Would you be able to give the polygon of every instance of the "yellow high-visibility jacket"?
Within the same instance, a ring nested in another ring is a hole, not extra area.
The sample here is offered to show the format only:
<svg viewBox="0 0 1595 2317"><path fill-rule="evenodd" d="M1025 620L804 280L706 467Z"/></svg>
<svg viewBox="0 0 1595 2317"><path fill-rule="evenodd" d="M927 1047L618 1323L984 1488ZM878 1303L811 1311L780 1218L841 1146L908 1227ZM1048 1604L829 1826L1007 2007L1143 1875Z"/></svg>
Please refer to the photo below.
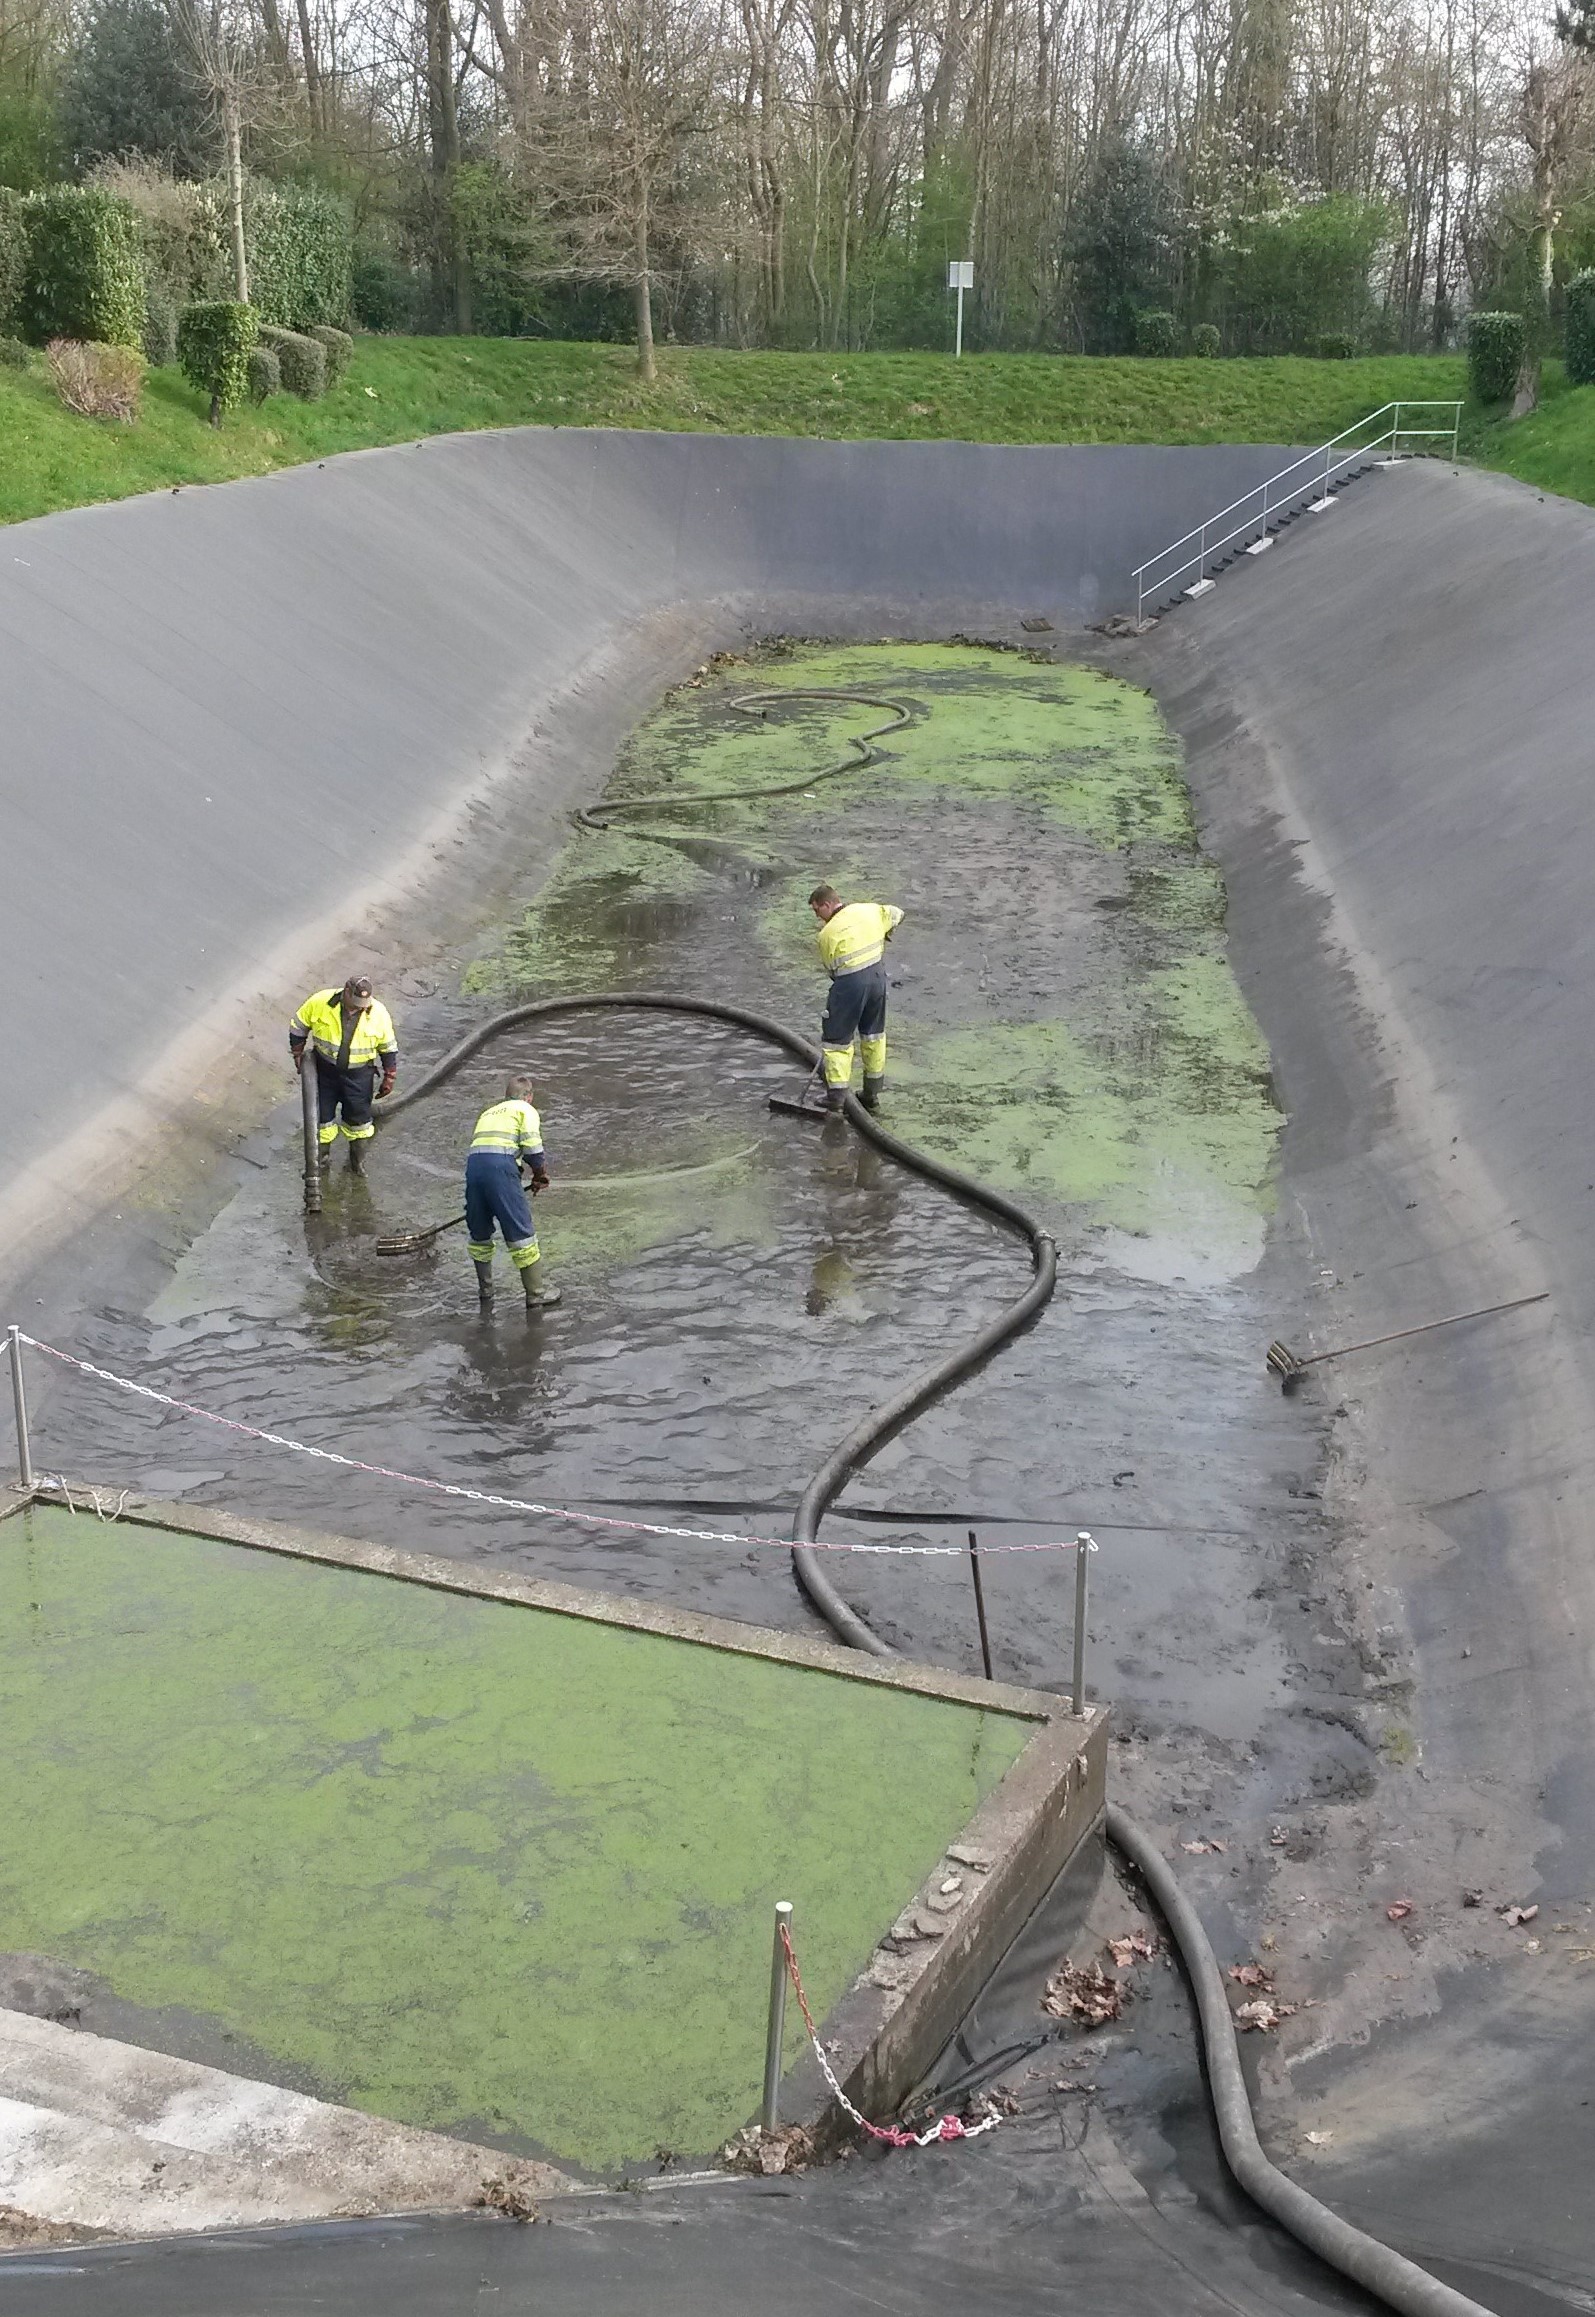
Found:
<svg viewBox="0 0 1595 2317"><path fill-rule="evenodd" d="M341 989L336 987L313 994L304 1001L290 1025L290 1045L302 1046L308 1035L318 1056L335 1063L340 1059L346 1025L340 1004ZM386 1069L393 1067L397 1059L396 1039L392 1020L384 1004L373 998L353 1021L345 1067L354 1070L380 1061Z"/></svg>
<svg viewBox="0 0 1595 2317"><path fill-rule="evenodd" d="M488 1107L478 1117L470 1147L472 1151L489 1151L542 1159L543 1139L539 1112L523 1099L504 1099Z"/></svg>
<svg viewBox="0 0 1595 2317"><path fill-rule="evenodd" d="M820 927L819 944L822 961L833 979L876 963L882 958L886 939L902 920L904 912L895 906L869 902L852 902L838 910Z"/></svg>

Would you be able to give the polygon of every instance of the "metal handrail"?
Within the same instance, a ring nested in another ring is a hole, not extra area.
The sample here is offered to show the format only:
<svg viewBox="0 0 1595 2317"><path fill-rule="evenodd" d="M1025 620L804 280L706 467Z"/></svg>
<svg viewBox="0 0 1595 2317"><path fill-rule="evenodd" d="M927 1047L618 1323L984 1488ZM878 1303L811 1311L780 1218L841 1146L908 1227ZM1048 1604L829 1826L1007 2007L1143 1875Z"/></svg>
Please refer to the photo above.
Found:
<svg viewBox="0 0 1595 2317"><path fill-rule="evenodd" d="M1206 573L1207 561L1249 531L1258 530L1260 538L1267 538L1270 514L1316 485L1318 510L1329 504L1328 489L1334 474L1389 444L1394 452L1398 443L1449 439L1451 457L1457 456L1462 400L1402 400L1387 403L1306 453L1169 544L1133 571L1137 586L1137 628L1143 624L1146 596L1173 586L1194 567L1197 587L1211 585ZM1423 426L1403 424L1403 412L1450 411L1450 424ZM1195 539L1198 549L1149 582L1148 575ZM1389 415L1390 423L1381 433L1346 450L1340 447ZM1230 517L1261 500L1256 513L1247 515L1220 536L1209 536ZM1314 472L1284 492L1282 499L1273 495L1306 468Z"/></svg>

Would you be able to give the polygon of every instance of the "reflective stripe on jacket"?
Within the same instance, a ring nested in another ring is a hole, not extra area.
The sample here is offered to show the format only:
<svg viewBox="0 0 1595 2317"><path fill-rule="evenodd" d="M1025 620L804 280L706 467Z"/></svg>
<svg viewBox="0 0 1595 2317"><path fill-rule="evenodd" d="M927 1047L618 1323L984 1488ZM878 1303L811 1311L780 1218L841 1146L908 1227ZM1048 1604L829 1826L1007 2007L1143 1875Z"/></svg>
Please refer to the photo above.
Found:
<svg viewBox="0 0 1595 2317"><path fill-rule="evenodd" d="M541 1156L543 1148L541 1122L537 1110L521 1099L505 1099L488 1107L478 1118L470 1147L472 1151L490 1151L516 1155Z"/></svg>
<svg viewBox="0 0 1595 2317"><path fill-rule="evenodd" d="M335 1065L342 1058L344 1068L355 1069L375 1063L380 1058L388 1068L397 1062L396 1041L392 1020L384 1004L372 998L348 1026L340 1004L341 989L336 988L314 993L303 1002L290 1026L290 1044L301 1045L308 1035L317 1054ZM349 1030L347 1056L343 1055L346 1026Z"/></svg>
<svg viewBox="0 0 1595 2317"><path fill-rule="evenodd" d="M903 911L895 906L868 902L852 902L839 909L819 928L820 957L833 978L871 966L882 958L886 939L903 918Z"/></svg>

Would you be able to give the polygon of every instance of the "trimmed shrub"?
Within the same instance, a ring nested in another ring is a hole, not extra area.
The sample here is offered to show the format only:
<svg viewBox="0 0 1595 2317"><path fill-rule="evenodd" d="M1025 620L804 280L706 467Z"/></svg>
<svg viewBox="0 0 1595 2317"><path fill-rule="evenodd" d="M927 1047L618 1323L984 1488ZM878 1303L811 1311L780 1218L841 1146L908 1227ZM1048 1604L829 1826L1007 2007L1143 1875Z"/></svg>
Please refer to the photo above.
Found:
<svg viewBox="0 0 1595 2317"><path fill-rule="evenodd" d="M224 300L191 303L184 311L178 326L177 351L185 374L191 383L210 397L210 423L219 427L224 413L238 406L248 387L248 363L258 337L258 320L251 306Z"/></svg>
<svg viewBox="0 0 1595 2317"><path fill-rule="evenodd" d="M350 212L336 197L314 185L275 187L252 181L246 193L246 224L252 299L264 323L304 331L317 324L343 325L348 318L353 239Z"/></svg>
<svg viewBox="0 0 1595 2317"><path fill-rule="evenodd" d="M32 359L32 349L22 340L8 336L0 336L0 368L19 370L26 368Z"/></svg>
<svg viewBox="0 0 1595 2317"><path fill-rule="evenodd" d="M1327 332L1319 335L1314 343L1313 352L1317 358L1327 360L1349 360L1355 358L1357 351L1357 342L1351 334L1343 332Z"/></svg>
<svg viewBox="0 0 1595 2317"><path fill-rule="evenodd" d="M18 316L28 258L28 235L22 196L7 187L0 187L0 330L9 330Z"/></svg>
<svg viewBox="0 0 1595 2317"><path fill-rule="evenodd" d="M138 347L144 318L145 292L138 220L130 206L97 188L59 188L29 198L25 206L29 248L21 305L25 333L40 344L56 338Z"/></svg>
<svg viewBox="0 0 1595 2317"><path fill-rule="evenodd" d="M1193 325L1190 335L1192 356L1199 358L1211 359L1220 357L1222 347L1221 333L1218 326L1210 322L1201 322Z"/></svg>
<svg viewBox="0 0 1595 2317"><path fill-rule="evenodd" d="M59 398L68 409L89 418L106 418L130 424L136 416L144 377L144 360L138 350L125 346L56 339L46 347L47 362Z"/></svg>
<svg viewBox="0 0 1595 2317"><path fill-rule="evenodd" d="M147 289L145 318L142 336L142 348L145 360L153 369L171 366L176 360L178 314L172 299L164 288L152 283Z"/></svg>
<svg viewBox="0 0 1595 2317"><path fill-rule="evenodd" d="M259 406L272 395L281 391L282 383L280 363L275 352L269 346L257 345L248 357L247 374L247 392L249 403Z"/></svg>
<svg viewBox="0 0 1595 2317"><path fill-rule="evenodd" d="M1570 385L1595 384L1595 268L1579 272L1569 283L1566 294L1565 349L1567 374Z"/></svg>
<svg viewBox="0 0 1595 2317"><path fill-rule="evenodd" d="M1135 318L1135 351L1138 356L1154 358L1169 358L1177 355L1179 348L1179 330L1175 316L1170 312L1152 309L1139 312Z"/></svg>
<svg viewBox="0 0 1595 2317"><path fill-rule="evenodd" d="M1513 394L1527 354L1528 334L1524 316L1513 313L1473 313L1467 320L1467 343L1470 391L1475 402L1485 405L1501 403Z"/></svg>
<svg viewBox="0 0 1595 2317"><path fill-rule="evenodd" d="M337 384L346 373L353 355L354 345L352 336L346 331L329 324L316 324L304 333L322 345L326 356L326 383L329 388Z"/></svg>
<svg viewBox="0 0 1595 2317"><path fill-rule="evenodd" d="M327 380L327 350L317 339L289 329L264 324L259 331L260 341L274 352L280 365L282 388L308 401L318 400L325 391Z"/></svg>

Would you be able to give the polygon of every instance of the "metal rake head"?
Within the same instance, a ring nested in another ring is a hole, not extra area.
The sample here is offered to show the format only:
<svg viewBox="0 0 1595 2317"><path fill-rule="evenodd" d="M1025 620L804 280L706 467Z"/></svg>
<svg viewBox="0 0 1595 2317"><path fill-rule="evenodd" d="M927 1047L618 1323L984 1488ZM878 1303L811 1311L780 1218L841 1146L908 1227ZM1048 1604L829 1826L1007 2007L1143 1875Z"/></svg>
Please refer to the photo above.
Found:
<svg viewBox="0 0 1595 2317"><path fill-rule="evenodd" d="M1283 1392L1288 1396L1308 1373L1308 1366L1283 1342L1276 1340L1269 1345L1267 1356L1268 1370L1279 1376Z"/></svg>

